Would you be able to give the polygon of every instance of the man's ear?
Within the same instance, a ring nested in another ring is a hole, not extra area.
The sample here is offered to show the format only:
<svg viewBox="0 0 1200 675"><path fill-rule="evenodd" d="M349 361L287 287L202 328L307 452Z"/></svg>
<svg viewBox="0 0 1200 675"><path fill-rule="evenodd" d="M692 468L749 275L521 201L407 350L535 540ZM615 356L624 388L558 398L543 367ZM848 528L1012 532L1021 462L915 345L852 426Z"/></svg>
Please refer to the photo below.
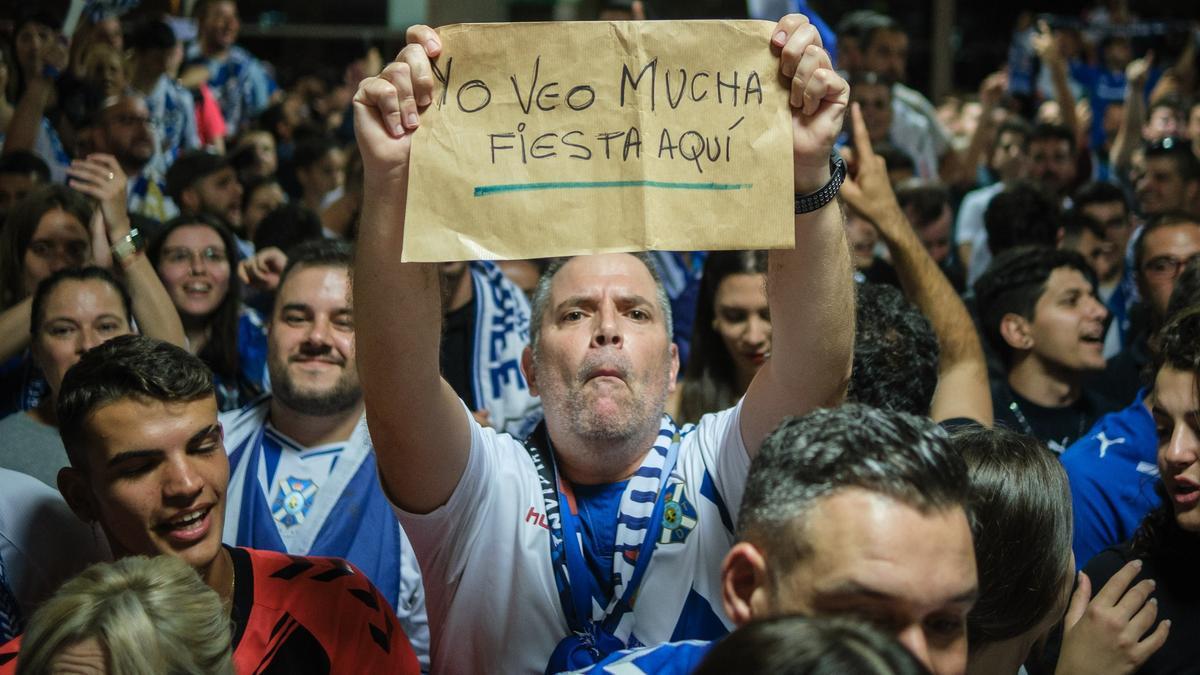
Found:
<svg viewBox="0 0 1200 675"><path fill-rule="evenodd" d="M1009 346L1016 350L1027 351L1033 348L1034 344L1030 323L1028 319L1016 313L1007 313L1001 320L999 327L1001 336Z"/></svg>
<svg viewBox="0 0 1200 675"><path fill-rule="evenodd" d="M532 396L539 396L533 365L533 352L531 346L526 346L522 353L520 367L528 385L529 391Z"/></svg>
<svg viewBox="0 0 1200 675"><path fill-rule="evenodd" d="M98 513L88 481L87 474L78 469L69 466L61 469L57 475L57 484L60 492L70 508L80 520L90 524L98 520Z"/></svg>
<svg viewBox="0 0 1200 675"><path fill-rule="evenodd" d="M673 393L677 387L677 383L680 367L680 361L678 347L673 341L669 348L671 362L668 392Z"/></svg>
<svg viewBox="0 0 1200 675"><path fill-rule="evenodd" d="M180 192L180 203L177 205L181 211L188 213L194 213L198 212L200 205L199 195L197 191L194 187L188 187Z"/></svg>
<svg viewBox="0 0 1200 675"><path fill-rule="evenodd" d="M722 563L722 603L727 616L738 626L747 625L755 616L755 607L761 608L766 606L768 575L766 561L761 551L751 543L739 542L733 546Z"/></svg>

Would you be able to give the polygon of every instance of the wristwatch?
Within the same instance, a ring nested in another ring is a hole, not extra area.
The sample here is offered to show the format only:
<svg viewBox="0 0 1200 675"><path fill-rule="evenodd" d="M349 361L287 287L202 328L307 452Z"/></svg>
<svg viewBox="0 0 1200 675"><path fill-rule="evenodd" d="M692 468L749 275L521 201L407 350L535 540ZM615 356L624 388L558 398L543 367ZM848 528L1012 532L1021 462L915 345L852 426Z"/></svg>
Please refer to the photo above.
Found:
<svg viewBox="0 0 1200 675"><path fill-rule="evenodd" d="M806 195L795 194L795 214L799 215L816 211L822 208L835 198L838 193L846 175L846 163L837 152L833 151L830 156L830 167L831 177L828 183L817 191Z"/></svg>
<svg viewBox="0 0 1200 675"><path fill-rule="evenodd" d="M137 228L131 228L128 234L116 242L111 247L111 251L114 258L118 263L124 265L126 261L144 248L144 240Z"/></svg>

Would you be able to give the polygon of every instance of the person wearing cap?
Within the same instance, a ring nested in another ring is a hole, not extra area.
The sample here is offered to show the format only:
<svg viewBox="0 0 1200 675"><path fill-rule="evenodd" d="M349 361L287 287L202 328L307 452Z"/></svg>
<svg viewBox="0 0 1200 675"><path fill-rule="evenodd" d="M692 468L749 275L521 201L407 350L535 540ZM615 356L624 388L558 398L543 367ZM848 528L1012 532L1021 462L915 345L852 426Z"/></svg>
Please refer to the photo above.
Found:
<svg viewBox="0 0 1200 675"><path fill-rule="evenodd" d="M201 147L194 110L195 104L191 93L172 77L171 73L176 72L182 59L182 49L171 27L161 19L150 19L138 25L131 35L130 43L133 53L133 63L130 85L144 96L156 134L157 146L153 163L160 174L164 174L180 152Z"/></svg>
<svg viewBox="0 0 1200 675"><path fill-rule="evenodd" d="M227 157L201 150L183 152L175 161L167 172L166 191L184 213L213 215L238 235L238 246L243 256L253 255L253 245L242 239L242 213L241 209L242 189L235 172Z"/></svg>

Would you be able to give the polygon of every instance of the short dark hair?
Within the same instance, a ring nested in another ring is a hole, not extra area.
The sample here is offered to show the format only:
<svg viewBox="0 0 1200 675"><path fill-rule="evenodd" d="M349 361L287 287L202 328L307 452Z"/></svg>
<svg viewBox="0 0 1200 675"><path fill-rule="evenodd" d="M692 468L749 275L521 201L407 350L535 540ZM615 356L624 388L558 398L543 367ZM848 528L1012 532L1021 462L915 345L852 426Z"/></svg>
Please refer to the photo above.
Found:
<svg viewBox="0 0 1200 675"><path fill-rule="evenodd" d="M1080 187L1075 193L1072 199L1074 208L1080 210L1087 206L1095 204L1120 203L1128 214L1129 208L1128 201L1125 194L1117 185L1104 181L1091 181Z"/></svg>
<svg viewBox="0 0 1200 675"><path fill-rule="evenodd" d="M901 208L907 210L911 207L913 214L912 225L917 228L922 228L935 221L943 215L945 208L950 204L950 190L942 183L915 178L902 182L896 189L896 198Z"/></svg>
<svg viewBox="0 0 1200 675"><path fill-rule="evenodd" d="M1015 313L1031 321L1034 317L1037 303L1045 291L1048 279L1056 269L1067 268L1079 271L1096 288L1095 274L1082 256L1075 251L1037 246L1022 246L1004 251L994 259L985 273L976 281L974 288L984 335L1005 364L1010 365L1015 352L999 332L1004 315Z"/></svg>
<svg viewBox="0 0 1200 675"><path fill-rule="evenodd" d="M49 167L39 156L31 152L19 150L13 150L0 154L0 174L17 174L22 175L35 174L38 183L49 183L51 178Z"/></svg>
<svg viewBox="0 0 1200 675"><path fill-rule="evenodd" d="M303 267L317 267L321 266L351 268L353 263L353 247L349 242L338 239L321 238L301 242L287 251L288 262L280 276L278 288L282 288L287 279L296 268Z"/></svg>
<svg viewBox="0 0 1200 675"><path fill-rule="evenodd" d="M1148 120L1155 110L1162 108L1168 109L1177 116L1181 118L1185 118L1188 112L1188 103L1181 95L1174 93L1169 93L1158 97L1149 102L1146 108L1146 119Z"/></svg>
<svg viewBox="0 0 1200 675"><path fill-rule="evenodd" d="M1015 246L1028 245L1054 246L1057 238L1059 207L1046 193L1030 182L1020 181L996 194L989 203L984 215L984 220L989 250L995 255Z"/></svg>
<svg viewBox="0 0 1200 675"><path fill-rule="evenodd" d="M807 675L842 675L846 673L861 675L924 675L928 672L911 653L894 639L868 624L841 617L818 617L782 616L751 622L718 641L692 675L722 675L735 672L747 675L774 675L780 673L803 673Z"/></svg>
<svg viewBox="0 0 1200 675"><path fill-rule="evenodd" d="M886 496L924 512L960 508L969 515L966 465L951 447L946 433L928 418L851 403L836 408L817 410L800 417L788 417L763 443L749 470L738 521L739 539L759 546L772 560L772 575L783 575L810 553L809 545L797 527L803 527L805 515L817 500L849 488L860 488Z"/></svg>
<svg viewBox="0 0 1200 675"><path fill-rule="evenodd" d="M1076 140L1072 131L1064 125L1043 122L1034 125L1027 139L1027 143L1031 145L1035 142L1045 140L1058 140L1067 142L1071 153L1074 154L1076 147Z"/></svg>
<svg viewBox="0 0 1200 675"><path fill-rule="evenodd" d="M1023 138L1022 146L1027 148L1032 132L1032 126L1022 118L1018 117L1010 117L1000 124L996 131L994 138L996 142L1005 133L1011 133L1019 135Z"/></svg>
<svg viewBox="0 0 1200 675"><path fill-rule="evenodd" d="M1174 164L1176 172L1184 182L1200 180L1200 161L1193 152L1191 143L1185 139L1170 137L1148 144L1145 150L1145 159L1147 160L1163 157L1171 159Z"/></svg>
<svg viewBox="0 0 1200 675"><path fill-rule="evenodd" d="M69 268L61 269L39 283L32 300L30 315L30 334L35 341L45 318L45 304L49 296L58 286L67 281L84 281L95 280L106 283L116 290L121 297L127 321L132 325L132 299L127 287L109 270L94 265L81 268Z"/></svg>
<svg viewBox="0 0 1200 675"><path fill-rule="evenodd" d="M529 343L535 357L539 355L541 324L545 314L549 307L553 279L562 268L574 258L572 257L559 257L551 260L545 267L531 296L530 302L531 308L530 320ZM668 339L674 341L673 310L656 263L648 252L633 252L628 254L638 259L647 269L656 287L655 297L664 321Z"/></svg>
<svg viewBox="0 0 1200 675"><path fill-rule="evenodd" d="M1137 277L1141 277L1145 253L1145 241L1148 235L1155 231L1163 228L1190 225L1200 229L1200 215L1194 215L1185 211L1169 211L1158 215L1151 219L1144 225L1134 241L1133 250L1134 270Z"/></svg>
<svg viewBox="0 0 1200 675"><path fill-rule="evenodd" d="M874 10L860 9L849 12L842 17L836 26L836 32L839 37L844 36L861 39L873 28L894 21L887 16Z"/></svg>
<svg viewBox="0 0 1200 675"><path fill-rule="evenodd" d="M901 25L901 24L891 17L883 14L879 14L864 25L861 37L861 44L860 48L865 52L880 33L887 32L897 32L907 34L907 32Z"/></svg>
<svg viewBox="0 0 1200 675"><path fill-rule="evenodd" d="M894 287L886 284L861 283L857 286L856 327L852 373L847 394L847 400L891 410L920 415L928 415L937 383L939 363L939 345L930 321Z"/></svg>
<svg viewBox="0 0 1200 675"><path fill-rule="evenodd" d="M209 7L220 2L229 2L232 4L237 5L236 0L198 0L192 10L192 16L194 19L199 20L205 17Z"/></svg>
<svg viewBox="0 0 1200 675"><path fill-rule="evenodd" d="M1174 288L1168 302L1166 314L1168 320L1189 307L1200 305L1200 258L1187 263L1176 279Z"/></svg>
<svg viewBox="0 0 1200 675"><path fill-rule="evenodd" d="M980 591L979 598L968 616L968 641L972 648L1017 637L1039 623L1058 605L1071 576L1072 505L1066 472L1056 457L1037 439L1008 430L967 427L951 436L951 444L966 462L969 478L972 512L975 517L974 540Z"/></svg>
<svg viewBox="0 0 1200 675"><path fill-rule="evenodd" d="M285 251L301 242L324 237L320 217L317 213L297 202L289 202L280 206L264 216L255 230L254 240L255 250L261 250L275 246Z"/></svg>
<svg viewBox="0 0 1200 675"><path fill-rule="evenodd" d="M1099 221L1078 209L1073 209L1064 213L1062 220L1062 228L1063 234L1062 245L1069 248L1075 245L1083 236L1084 232L1090 232L1099 239L1104 240L1107 235L1105 228Z"/></svg>
<svg viewBox="0 0 1200 675"><path fill-rule="evenodd" d="M124 399L132 398L144 401L177 402L191 402L215 395L212 373L200 359L181 348L159 340L139 335L127 335L114 338L84 353L78 363L71 367L64 376L57 402L59 430L72 466L78 469L86 469L87 448L92 436L86 428L86 422L97 409Z"/></svg>

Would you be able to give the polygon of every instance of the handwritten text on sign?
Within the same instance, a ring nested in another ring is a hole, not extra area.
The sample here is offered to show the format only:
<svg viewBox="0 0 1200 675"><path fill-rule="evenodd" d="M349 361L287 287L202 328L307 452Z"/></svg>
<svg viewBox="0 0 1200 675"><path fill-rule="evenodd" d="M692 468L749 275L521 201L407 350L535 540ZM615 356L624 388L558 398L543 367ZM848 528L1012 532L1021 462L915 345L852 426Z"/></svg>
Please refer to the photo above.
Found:
<svg viewBox="0 0 1200 675"><path fill-rule="evenodd" d="M678 22L455 25L438 30L445 49L434 64L435 96L415 136L406 222L405 261L527 258L609 251L761 248L792 246L791 189L791 130L787 91L768 43L772 24L752 21L708 22Z"/></svg>

